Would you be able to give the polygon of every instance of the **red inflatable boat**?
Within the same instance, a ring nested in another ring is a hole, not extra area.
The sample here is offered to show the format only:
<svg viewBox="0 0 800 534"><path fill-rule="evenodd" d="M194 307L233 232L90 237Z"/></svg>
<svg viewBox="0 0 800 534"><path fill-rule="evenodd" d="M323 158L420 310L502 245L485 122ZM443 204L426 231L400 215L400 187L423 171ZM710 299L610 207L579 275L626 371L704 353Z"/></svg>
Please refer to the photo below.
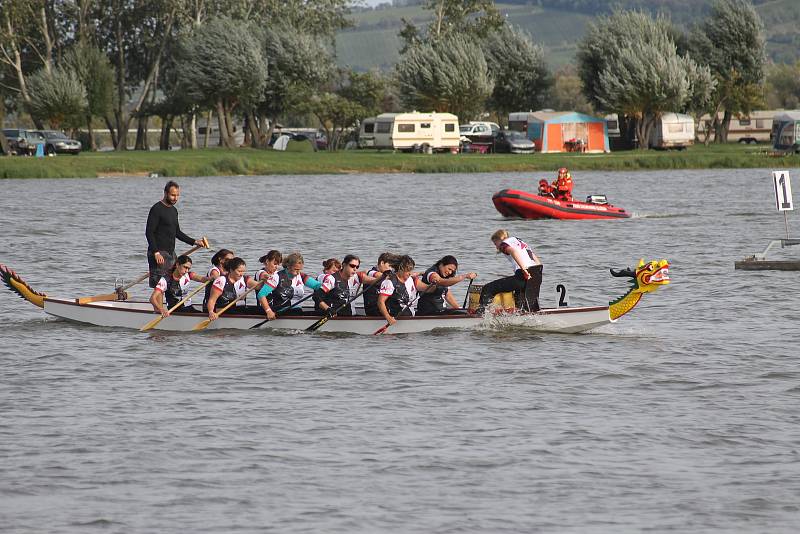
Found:
<svg viewBox="0 0 800 534"><path fill-rule="evenodd" d="M533 219L551 218L556 219L608 219L629 218L630 214L625 209L608 204L605 195L590 195L585 202L575 200L565 201L513 189L504 189L495 194L492 199L496 208L503 216Z"/></svg>

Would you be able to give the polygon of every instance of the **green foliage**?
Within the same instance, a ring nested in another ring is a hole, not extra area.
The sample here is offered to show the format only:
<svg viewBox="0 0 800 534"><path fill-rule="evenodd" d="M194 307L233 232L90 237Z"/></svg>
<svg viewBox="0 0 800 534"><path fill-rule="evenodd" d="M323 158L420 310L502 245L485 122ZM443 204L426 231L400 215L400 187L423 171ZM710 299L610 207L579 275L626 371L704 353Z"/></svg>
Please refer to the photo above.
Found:
<svg viewBox="0 0 800 534"><path fill-rule="evenodd" d="M102 117L110 112L113 98L114 78L114 71L110 62L103 52L94 46L79 43L67 52L64 58L64 63L68 69L74 71L86 90L87 106L86 112L91 117Z"/></svg>
<svg viewBox="0 0 800 534"><path fill-rule="evenodd" d="M227 109L237 104L249 105L260 100L266 86L267 76L267 64L253 30L249 24L223 17L212 19L181 41L179 53L180 59L176 66L182 91L197 104L207 104L218 101L224 102Z"/></svg>
<svg viewBox="0 0 800 534"><path fill-rule="evenodd" d="M86 91L77 74L72 70L65 68L56 68L48 72L44 68L28 77L28 85L31 96L29 106L32 116L48 121L55 128L75 128L81 126L84 122L87 107L86 98Z"/></svg>
<svg viewBox="0 0 800 534"><path fill-rule="evenodd" d="M767 76L768 98L768 106L772 109L776 108L793 109L800 107L800 60L791 65L775 65L771 67Z"/></svg>
<svg viewBox="0 0 800 534"><path fill-rule="evenodd" d="M583 93L580 79L572 68L562 68L557 71L554 76L554 82L549 95L546 100L548 107L560 111L564 111L573 110L591 115L594 114L594 109Z"/></svg>
<svg viewBox="0 0 800 534"><path fill-rule="evenodd" d="M544 57L544 52L542 47L533 43L529 36L519 30L505 26L500 30L492 33L483 43L483 49L490 75L495 82L491 95L486 105L502 117L510 112L544 107L547 94L552 82Z"/></svg>
<svg viewBox="0 0 800 534"><path fill-rule="evenodd" d="M424 42L436 41L460 34L469 36L473 38L484 39L504 25L504 21L493 0L424 0L423 7L433 13L433 21L429 24L424 32L419 30L414 24L404 19L404 27L399 34L405 43L404 52L410 48Z"/></svg>
<svg viewBox="0 0 800 534"><path fill-rule="evenodd" d="M365 115L358 119L362 119L368 116L375 115L382 111L383 103L386 97L387 90L385 78L381 75L373 72L361 73L351 71L347 73L348 82L338 92L339 95L347 99L360 105L363 109Z"/></svg>
<svg viewBox="0 0 800 534"><path fill-rule="evenodd" d="M362 105L341 95L333 93L324 93L320 95L314 95L303 107L306 111L315 115L326 132L329 142L328 150L335 150L339 148L342 134L345 129L356 124L358 120L367 116L367 111Z"/></svg>
<svg viewBox="0 0 800 534"><path fill-rule="evenodd" d="M464 37L456 35L433 43L423 43L409 49L396 67L396 75L403 103L409 107L424 111L450 112L456 114L461 121L469 120L484 109L484 103L493 90L494 82L490 75L486 60L480 47Z"/></svg>
<svg viewBox="0 0 800 534"><path fill-rule="evenodd" d="M271 25L264 29L262 36L262 48L268 63L268 76L263 93L258 105L259 110L274 118L288 112L294 107L301 103L305 95L324 84L331 76L334 69L333 60L325 48L311 35L291 26Z"/></svg>
<svg viewBox="0 0 800 534"><path fill-rule="evenodd" d="M708 70L698 67L690 57L679 56L675 45L670 36L669 24L662 19L655 20L644 12L616 12L610 17L601 17L578 47L579 70L586 94L600 109L610 112L614 111L638 119L637 132L641 149L648 147L650 129L663 112L682 111L691 100L693 106L701 106L707 100L713 85Z"/></svg>

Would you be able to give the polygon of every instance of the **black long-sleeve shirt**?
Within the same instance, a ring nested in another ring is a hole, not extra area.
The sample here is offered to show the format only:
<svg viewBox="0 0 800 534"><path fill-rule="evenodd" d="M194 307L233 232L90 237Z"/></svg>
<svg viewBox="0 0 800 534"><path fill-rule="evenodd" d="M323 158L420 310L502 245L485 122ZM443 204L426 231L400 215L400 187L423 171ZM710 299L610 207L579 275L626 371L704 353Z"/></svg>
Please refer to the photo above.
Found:
<svg viewBox="0 0 800 534"><path fill-rule="evenodd" d="M178 212L175 206L167 206L161 200L153 205L149 211L146 228L146 236L148 244L148 251L151 255L158 251L166 251L173 255L175 254L175 244L176 238L190 245L194 244L195 240L181 231L178 220Z"/></svg>

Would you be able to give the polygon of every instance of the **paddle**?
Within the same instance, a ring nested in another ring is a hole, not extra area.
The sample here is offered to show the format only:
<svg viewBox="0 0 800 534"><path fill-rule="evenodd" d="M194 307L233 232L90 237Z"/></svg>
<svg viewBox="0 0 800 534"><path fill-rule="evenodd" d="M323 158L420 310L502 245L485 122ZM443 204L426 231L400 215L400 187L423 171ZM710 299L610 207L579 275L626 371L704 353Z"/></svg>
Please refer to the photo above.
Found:
<svg viewBox="0 0 800 534"><path fill-rule="evenodd" d="M81 305L97 301L126 300L128 299L127 290L140 283L149 277L149 271L132 282L126 285L116 289L114 293L99 295L88 297L84 297L76 299L77 304ZM184 255L190 255L194 252L202 248L210 248L207 238L202 237L203 245L196 245L182 254Z"/></svg>
<svg viewBox="0 0 800 534"><path fill-rule="evenodd" d="M249 289L233 301L228 304L221 309L217 314L218 318L226 311L236 304L236 303L245 298L250 293L255 290L260 288L264 283L263 281ZM191 331L197 331L204 330L213 320L209 318L202 321L193 327Z"/></svg>
<svg viewBox="0 0 800 534"><path fill-rule="evenodd" d="M433 291L437 286L437 284L432 284L426 288L422 292L418 292L416 298L409 301L407 305L399 312L397 316L401 316L413 303L417 301L422 294L428 293ZM387 321L387 323L383 326L373 333L373 335L379 335L386 331L391 325L391 323Z"/></svg>
<svg viewBox="0 0 800 534"><path fill-rule="evenodd" d="M473 284L474 279L470 279L466 293L463 305L462 304L462 309L466 309L469 296L469 292Z"/></svg>
<svg viewBox="0 0 800 534"><path fill-rule="evenodd" d="M382 277L377 279L368 285L363 287L351 298L345 303L335 309L332 314L327 314L304 330L308 332L312 332L317 330L333 317L337 315L341 310L348 306L365 291L370 288L383 279Z"/></svg>
<svg viewBox="0 0 800 534"><path fill-rule="evenodd" d="M208 280L194 290L168 310L170 314L182 305L193 296L213 281ZM149 322L140 328L140 331L144 332L154 327L159 324L161 320L165 318L163 315L159 315L159 316Z"/></svg>
<svg viewBox="0 0 800 534"><path fill-rule="evenodd" d="M301 299L296 303L284 307L279 310L275 311L276 316L298 305L312 297L313 297L314 293L313 291L312 293ZM250 329L255 329L266 323L271 320L268 318L250 327Z"/></svg>

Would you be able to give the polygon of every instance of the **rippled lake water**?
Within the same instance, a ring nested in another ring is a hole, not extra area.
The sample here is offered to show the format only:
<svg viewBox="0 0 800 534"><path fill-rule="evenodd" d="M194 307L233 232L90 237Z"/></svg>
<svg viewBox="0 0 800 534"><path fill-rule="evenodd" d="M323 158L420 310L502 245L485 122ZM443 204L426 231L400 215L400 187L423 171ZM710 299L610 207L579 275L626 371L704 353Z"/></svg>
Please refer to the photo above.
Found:
<svg viewBox="0 0 800 534"><path fill-rule="evenodd" d="M256 258L271 248L302 251L312 271L327 257L355 253L368 265L385 249L410 253L423 269L445 254L456 254L463 269L479 271L481 283L506 273L507 261L495 255L488 236L502 226L530 243L544 260L543 306L556 305L556 284L566 285L571 305L600 305L624 292L628 283L609 277L608 268L631 266L639 259L670 259L672 284L647 297L632 314L589 335L555 335L514 328L373 337L258 332L154 333L88 327L51 319L3 288L0 302L0 530L11 532L660 532L796 532L800 519L800 372L798 368L798 272L735 272L733 263L784 234L783 217L776 212L768 169L613 173L575 172L576 196L601 192L636 215L623 221L530 221L502 219L491 204L491 193L505 187L533 190L541 174L293 176L182 178L181 225L192 236L208 235L213 244L233 249L256 267ZM111 290L115 277L133 278L144 270L144 225L149 207L159 199L164 179L0 180L1 262L12 266L36 288L58 296L90 295ZM209 254L197 253L194 264L204 270ZM800 257L800 251L778 250L773 257ZM800 226L790 213L790 228L800 237Z"/></svg>

